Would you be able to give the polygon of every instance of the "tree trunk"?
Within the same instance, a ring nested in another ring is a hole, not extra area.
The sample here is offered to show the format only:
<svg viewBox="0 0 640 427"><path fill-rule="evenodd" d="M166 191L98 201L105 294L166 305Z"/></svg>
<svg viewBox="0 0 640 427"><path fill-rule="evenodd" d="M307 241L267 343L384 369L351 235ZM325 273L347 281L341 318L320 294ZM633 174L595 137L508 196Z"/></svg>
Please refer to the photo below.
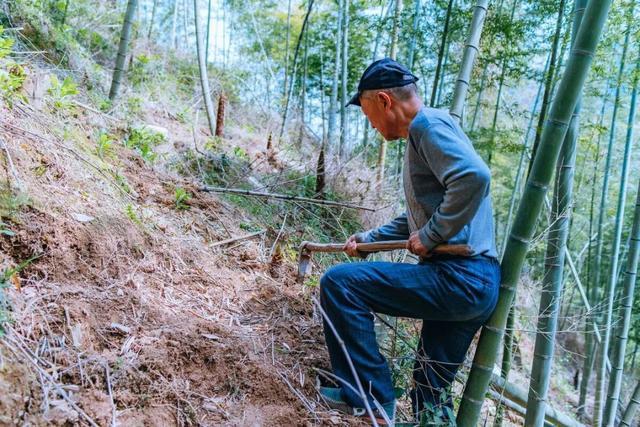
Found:
<svg viewBox="0 0 640 427"><path fill-rule="evenodd" d="M210 32L211 23L212 1L213 0L208 0L207 24L206 31L206 38L205 47L206 45L205 54L205 62L208 64L209 60ZM214 54L215 56L215 52L214 50Z"/></svg>
<svg viewBox="0 0 640 427"><path fill-rule="evenodd" d="M289 60L290 54L289 50L291 30L291 0L288 0L287 19L287 26L285 48L285 65L284 74L283 95L283 99L286 99L287 93L288 82L289 72Z"/></svg>
<svg viewBox="0 0 640 427"><path fill-rule="evenodd" d="M430 107L435 107L436 97L440 75L442 70L442 66L445 49L446 47L452 8L453 0L449 0L446 12L444 26L441 38L437 60L437 62L434 79L430 101Z"/></svg>
<svg viewBox="0 0 640 427"><path fill-rule="evenodd" d="M497 122L502 98L502 94L508 63L508 56L506 50L502 59L501 69L501 73L499 78L498 89L494 111L491 130L491 138L489 148L489 153L487 161L488 165L491 166L495 140L495 134L497 130ZM509 22L510 27L513 23L516 9L517 9L518 0L514 0L512 6ZM560 10L564 9L564 4L566 0L560 0ZM506 44L510 43L507 37Z"/></svg>
<svg viewBox="0 0 640 427"><path fill-rule="evenodd" d="M174 0L174 4L173 13L171 36L170 45L173 45L174 50L177 49L177 42L176 31L177 27L178 5L178 0Z"/></svg>
<svg viewBox="0 0 640 427"><path fill-rule="evenodd" d="M153 0L152 12L147 35L147 40L150 40L152 35L154 22L155 20L157 10L157 6L158 0Z"/></svg>
<svg viewBox="0 0 640 427"><path fill-rule="evenodd" d="M596 341L594 335L594 314L587 310L585 322L585 356L583 367L583 372L581 381L577 414L580 416L584 414L589 382L592 375L596 351ZM600 261L591 255L592 246L591 237L593 234L592 226L593 220L593 207L595 203L595 192L597 180L598 165L600 161L600 152L601 134L599 134L597 140L597 147L595 155L596 159L592 184L591 207L590 213L589 248L588 259L593 259L593 264L589 263L587 282L588 292L590 302L594 305L597 303L598 295L598 282L594 280L595 263ZM600 114L599 127L603 127L608 94L610 87L608 82ZM602 232L601 223L597 235ZM602 212L602 199L601 201L600 212ZM609 171L605 169L605 177Z"/></svg>
<svg viewBox="0 0 640 427"><path fill-rule="evenodd" d="M305 126L305 113L307 90L308 66L308 36L309 32L307 31L305 35L305 44L303 58L303 69L302 86L300 104L300 122L301 120L300 130L297 143L297 147L301 147L303 139Z"/></svg>
<svg viewBox="0 0 640 427"><path fill-rule="evenodd" d="M622 225L621 218L624 208L624 201L619 198L614 241L612 248L613 254L611 264L611 278L606 287L605 294L606 300L603 296L602 302L606 302L605 321L600 323L605 329L602 344L599 348L596 369L596 386L594 398L594 425L600 426L603 414L606 377L606 367L605 360L609 350L610 330L612 319L613 301L615 294L617 268L621 229ZM633 6L636 4L632 3L627 15L627 24L625 37L618 75L609 140L607 158L605 164L605 174L598 228L598 236L596 252L595 279L595 287L599 284L601 275L602 239L602 224L606 214L605 210L608 193L608 181L615 136L616 121L626 57L630 39L631 27L633 20ZM620 182L620 194L626 192L626 182ZM622 177L626 181L626 171L623 166ZM596 306L597 301L593 301Z"/></svg>
<svg viewBox="0 0 640 427"><path fill-rule="evenodd" d="M550 182L564 137L588 73L596 47L606 20L611 4L611 0L605 0L597 2L589 2L564 74L550 111L550 119L546 122L540 142L539 152L535 159L511 232L502 263L502 283L498 302L494 312L483 329L477 347L473 364L457 417L457 424L461 427L473 427L477 426L481 408L503 334L508 312L511 306L529 244L534 234L536 223L546 195L546 189Z"/></svg>
<svg viewBox="0 0 640 427"><path fill-rule="evenodd" d="M407 60L407 66L411 71L413 68L415 55L416 41L418 30L418 26L420 18L421 10L422 5L421 0L415 0L415 6L413 20L411 37L409 45Z"/></svg>
<svg viewBox="0 0 640 427"><path fill-rule="evenodd" d="M520 184L524 170L524 161L527 154L529 142L529 137L533 126L533 122L538 106L544 84L544 76L549 64L550 56L547 56L547 60L543 72L543 78L539 84L529 120L523 143L523 147L521 152L513 188L510 200L508 213L503 232L503 239L500 252L499 254L501 258L504 256L504 252L507 240L506 236L510 227L517 196L520 192Z"/></svg>
<svg viewBox="0 0 640 427"><path fill-rule="evenodd" d="M403 4L402 0L396 0L392 30L391 37L390 58L396 61L398 48L398 42L400 27L400 20ZM387 142L383 137L379 137L379 150L376 179L376 185L378 189L380 189L384 178L387 153Z"/></svg>
<svg viewBox="0 0 640 427"><path fill-rule="evenodd" d="M210 131L212 135L217 135L217 131L214 125L215 116L214 115L207 72L207 68L205 54L205 49L202 36L202 23L198 4L198 0L193 0L195 18L196 40L197 55L202 93ZM221 103L223 102L221 96ZM224 113L224 107L222 109Z"/></svg>
<svg viewBox="0 0 640 427"><path fill-rule="evenodd" d="M455 85L450 113L453 118L461 123L467 93L474 64L479 48L480 39L488 7L489 0L478 0L474 10L473 16L463 55L459 72Z"/></svg>
<svg viewBox="0 0 640 427"><path fill-rule="evenodd" d="M564 286L563 276L565 252L569 229L569 217L572 210L573 184L581 102L581 95L576 105L573 116L563 142L562 149L556 170L556 177L548 241L545 257L545 273L543 278L539 309L537 330L525 421L526 427L541 427L544 423L547 394L551 375L555 337L557 329L558 314ZM574 42L588 0L577 0L574 4L574 16L572 34L572 42Z"/></svg>
<svg viewBox="0 0 640 427"><path fill-rule="evenodd" d="M608 426L614 425L620 395L625 354L632 309L640 245L640 192L639 190L634 217L633 228L628 245L629 250L622 294L619 304L619 322L617 328L618 335L613 349L612 370L608 387L607 400L604 413L604 424ZM638 87L638 76L640 76L640 55L636 65L628 117L623 168L623 178L626 182L624 171L630 159L634 128ZM612 268L612 275L610 286L614 287L617 282L617 271ZM621 182L620 197L625 198L626 192ZM620 233L624 220L622 216L620 227ZM623 215L622 208L618 215ZM613 262L617 261L614 256Z"/></svg>
<svg viewBox="0 0 640 427"><path fill-rule="evenodd" d="M400 28L400 22L403 5L403 0L396 0L394 15L391 37L390 49L390 53L389 55L392 60L397 60L398 43Z"/></svg>
<svg viewBox="0 0 640 427"><path fill-rule="evenodd" d="M343 5L344 9L343 13L342 32L341 65L342 77L341 75L340 120L339 156L339 158L342 158L343 154L347 129L347 124L346 107L348 92L347 94L348 72L348 57L349 35L349 10L350 0L343 0Z"/></svg>
<svg viewBox="0 0 640 427"><path fill-rule="evenodd" d="M328 111L328 134L327 143L330 151L335 145L335 138L338 109L338 85L340 77L341 54L340 49L342 41L341 30L342 28L343 0L338 0L338 9L336 29L334 71L330 96L330 101Z"/></svg>
<svg viewBox="0 0 640 427"><path fill-rule="evenodd" d="M630 401L625 411L624 412L620 427L631 427L637 410L640 405L640 380L637 383Z"/></svg>
<svg viewBox="0 0 640 427"><path fill-rule="evenodd" d="M561 0L562 7L559 7L554 36L551 49L551 57L548 69L547 78L543 97L543 101L536 130L534 142L532 149L531 159L529 164L527 178L531 172L531 169L537 152L546 118L547 113L551 100L553 90L555 73L557 61L557 55L561 34L564 11L565 0Z"/></svg>
<svg viewBox="0 0 640 427"><path fill-rule="evenodd" d="M297 40L296 47L294 53L293 66L293 70L288 89L287 94L285 107L284 109L282 125L280 131L279 140L283 136L288 114L289 106L294 88L294 84L296 76L296 67L301 44L302 38L304 37L307 26L314 2L314 0L309 0L308 8L303 21L300 33Z"/></svg>
<svg viewBox="0 0 640 427"><path fill-rule="evenodd" d="M116 62L109 94L109 100L114 101L117 97L124 74L127 54L130 40L134 17L137 6L137 0L128 0L127 7L124 18L120 39Z"/></svg>

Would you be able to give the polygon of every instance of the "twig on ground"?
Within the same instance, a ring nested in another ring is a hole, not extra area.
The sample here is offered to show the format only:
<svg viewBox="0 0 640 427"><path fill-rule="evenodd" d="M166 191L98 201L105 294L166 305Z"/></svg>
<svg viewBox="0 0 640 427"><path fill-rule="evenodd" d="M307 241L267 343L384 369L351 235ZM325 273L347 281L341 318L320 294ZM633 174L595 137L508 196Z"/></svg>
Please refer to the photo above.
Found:
<svg viewBox="0 0 640 427"><path fill-rule="evenodd" d="M284 194L262 192L240 189L207 186L203 186L198 189L204 192L212 192L223 193L238 194L248 196L263 197L284 200L301 202L329 206L342 207L352 209L356 209L374 212L377 210L376 209L348 203L339 202L316 199L304 197L292 196Z"/></svg>
<svg viewBox="0 0 640 427"><path fill-rule="evenodd" d="M225 245L227 244L245 240L264 234L267 230L261 230L257 232L256 232L246 235L238 237L227 239L220 241L212 243L208 245L210 248Z"/></svg>
<svg viewBox="0 0 640 427"><path fill-rule="evenodd" d="M112 388L110 376L110 371L108 362L106 362L105 365L105 370L107 386L111 406L112 410L112 416L111 423L112 427L116 427L117 423L116 422L116 407L114 401Z"/></svg>
<svg viewBox="0 0 640 427"><path fill-rule="evenodd" d="M30 356L28 352L23 349L21 345L7 336L4 336L0 341L10 349L19 358L18 350L28 362L33 365L40 375L46 379L56 390L63 399L83 418L87 421L87 423L93 427L98 427L98 424L90 417L72 400L64 389Z"/></svg>

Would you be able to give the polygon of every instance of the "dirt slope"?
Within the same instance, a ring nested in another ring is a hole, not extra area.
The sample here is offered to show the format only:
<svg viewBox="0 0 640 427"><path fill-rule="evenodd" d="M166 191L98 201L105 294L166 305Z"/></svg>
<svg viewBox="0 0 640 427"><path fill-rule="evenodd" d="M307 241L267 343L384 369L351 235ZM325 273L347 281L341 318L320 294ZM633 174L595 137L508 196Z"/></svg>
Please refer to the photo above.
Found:
<svg viewBox="0 0 640 427"><path fill-rule="evenodd" d="M97 156L95 135L101 128L118 129L119 124L101 113L75 105L62 112L48 110L46 100L0 109L0 133L4 160L2 204L5 227L14 234L0 238L3 271L16 266L29 258L38 257L20 272L10 276L5 293L12 319L0 344L0 425L74 425L78 424L119 425L300 425L341 424L347 422L323 410L315 400L313 367L327 367L320 323L310 304L310 290L295 283L291 256L273 264L269 255L276 233L270 230L257 238L218 247L212 243L248 233L238 227L245 214L213 195L199 194L183 178L158 166L150 166L136 151L114 143L107 157ZM173 146L189 143L190 132L175 120L172 125ZM193 196L186 209L176 209L175 186L186 188ZM163 111L150 111L149 115L161 116Z"/></svg>

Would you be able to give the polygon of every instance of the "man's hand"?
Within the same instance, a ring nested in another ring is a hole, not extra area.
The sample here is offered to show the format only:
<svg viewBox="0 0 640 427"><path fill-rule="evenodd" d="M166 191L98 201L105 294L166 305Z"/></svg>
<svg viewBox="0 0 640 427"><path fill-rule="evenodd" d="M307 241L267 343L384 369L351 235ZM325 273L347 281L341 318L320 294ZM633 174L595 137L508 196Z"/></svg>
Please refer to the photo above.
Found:
<svg viewBox="0 0 640 427"><path fill-rule="evenodd" d="M416 255L423 257L430 257L430 251L424 246L420 240L418 231L411 233L411 234L407 242L407 250Z"/></svg>
<svg viewBox="0 0 640 427"><path fill-rule="evenodd" d="M354 234L349 237L345 243L343 249L345 253L352 257L366 258L367 254L357 250L357 243L361 243L358 237L358 235Z"/></svg>

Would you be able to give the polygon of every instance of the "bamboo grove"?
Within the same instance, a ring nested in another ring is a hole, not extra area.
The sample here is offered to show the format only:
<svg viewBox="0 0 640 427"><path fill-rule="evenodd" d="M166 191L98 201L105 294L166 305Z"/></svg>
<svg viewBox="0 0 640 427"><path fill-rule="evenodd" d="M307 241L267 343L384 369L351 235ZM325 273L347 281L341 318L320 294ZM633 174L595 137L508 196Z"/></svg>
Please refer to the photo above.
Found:
<svg viewBox="0 0 640 427"><path fill-rule="evenodd" d="M457 385L455 398L458 426L507 425L506 410L516 413L525 426L561 425L638 426L637 408L640 403L640 363L636 364L640 341L640 302L635 289L640 253L640 157L637 132L637 102L640 73L640 8L634 0L286 0L114 0L118 25L113 27L112 45L104 48L113 73L108 98L116 106L144 47L157 46L160 69L172 55L192 61L211 135L222 136L221 112L227 99L246 99L274 116L269 143L295 153L305 141L314 146L314 157L300 161L312 174L319 199L332 183L328 171L355 164L372 183L370 188L383 199L397 202L404 141L382 141L356 108L344 106L370 60L388 56L405 64L420 77L418 85L426 105L447 109L461 124L492 170L496 237L501 256L502 282L498 306L482 332ZM54 2L39 0L37 8L56 11L57 25L74 32L71 22L91 10L92 0ZM211 76L226 83L216 112Z"/></svg>

